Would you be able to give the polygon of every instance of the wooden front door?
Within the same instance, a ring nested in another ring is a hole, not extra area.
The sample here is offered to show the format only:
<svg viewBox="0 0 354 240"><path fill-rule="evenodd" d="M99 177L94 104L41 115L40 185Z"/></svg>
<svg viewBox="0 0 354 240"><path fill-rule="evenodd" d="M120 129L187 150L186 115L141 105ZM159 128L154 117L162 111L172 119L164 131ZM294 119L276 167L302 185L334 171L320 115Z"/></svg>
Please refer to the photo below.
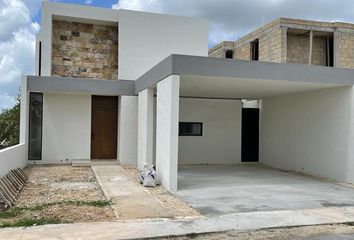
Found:
<svg viewBox="0 0 354 240"><path fill-rule="evenodd" d="M118 97L104 96L92 96L91 127L91 159L117 159L117 135L118 113Z"/></svg>

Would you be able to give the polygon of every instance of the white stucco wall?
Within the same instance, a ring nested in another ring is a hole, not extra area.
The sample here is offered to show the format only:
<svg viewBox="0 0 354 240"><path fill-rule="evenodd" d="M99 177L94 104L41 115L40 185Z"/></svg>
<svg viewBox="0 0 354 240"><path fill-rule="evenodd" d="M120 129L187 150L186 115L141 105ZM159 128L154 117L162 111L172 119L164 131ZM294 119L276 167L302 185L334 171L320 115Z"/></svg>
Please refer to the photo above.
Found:
<svg viewBox="0 0 354 240"><path fill-rule="evenodd" d="M203 122L203 136L179 136L179 155L178 164L228 164L239 163L241 160L241 102L237 100L205 99L196 99L180 98L180 122Z"/></svg>
<svg viewBox="0 0 354 240"><path fill-rule="evenodd" d="M28 107L27 105L29 96L27 90L27 84L26 77L24 76L22 77L21 94L20 117L20 123L19 144L0 150L0 177L4 176L11 170L19 168L23 168L27 165L28 153L28 147L27 143L28 135Z"/></svg>
<svg viewBox="0 0 354 240"><path fill-rule="evenodd" d="M348 157L347 176L347 182L354 183L354 139L354 88L352 88L351 105L350 109L351 109L350 127L349 132L348 151Z"/></svg>
<svg viewBox="0 0 354 240"><path fill-rule="evenodd" d="M24 168L27 164L27 146L25 143L21 143L16 145L0 150L0 177L4 176L11 170L19 168Z"/></svg>
<svg viewBox="0 0 354 240"><path fill-rule="evenodd" d="M203 56L208 56L208 25L206 20L184 17L133 11L120 9L119 12L119 79L135 80L159 62L165 58L172 54L181 54Z"/></svg>
<svg viewBox="0 0 354 240"><path fill-rule="evenodd" d="M65 94L43 93L43 122L42 155L42 160L36 163L67 163L74 159L90 159L91 123L91 95L75 95Z"/></svg>
<svg viewBox="0 0 354 240"><path fill-rule="evenodd" d="M119 101L118 130L118 158L122 165L132 165L136 166L137 164L138 150L137 146L138 142L138 96L121 96Z"/></svg>
<svg viewBox="0 0 354 240"><path fill-rule="evenodd" d="M298 171L317 176L325 177L340 181L347 181L348 151L353 146L349 146L349 140L351 128L351 118L352 104L351 106L352 91L352 87L345 87L285 96L262 99L260 145L260 161L268 165L281 169Z"/></svg>
<svg viewBox="0 0 354 240"><path fill-rule="evenodd" d="M52 28L52 19L54 18L62 20L89 23L106 24L110 25L118 23L119 53L119 79L135 80L141 75L162 60L173 53L204 56L208 56L208 24L206 20L152 13L142 12L120 9L118 10L114 9L91 7L79 5L55 3L51 2L42 2L42 26L41 31L37 36L37 41L42 40L42 76L51 76Z"/></svg>

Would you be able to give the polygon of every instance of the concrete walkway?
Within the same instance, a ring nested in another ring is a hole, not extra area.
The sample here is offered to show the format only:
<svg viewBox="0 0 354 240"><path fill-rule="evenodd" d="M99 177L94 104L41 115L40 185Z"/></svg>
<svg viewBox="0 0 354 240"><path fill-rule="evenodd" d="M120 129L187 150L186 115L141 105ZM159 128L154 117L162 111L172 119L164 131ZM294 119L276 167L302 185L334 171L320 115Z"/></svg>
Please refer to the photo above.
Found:
<svg viewBox="0 0 354 240"><path fill-rule="evenodd" d="M292 210L261 212L252 212L223 215L219 217L200 219L192 219L170 220L166 219L131 221L127 221L104 223L83 223L41 226L26 228L0 229L0 239L12 240L53 239L77 239L89 240L100 239L110 240L117 239L142 239L150 237L157 237L173 235L183 235L193 233L214 232L230 230L237 230L241 231L265 228L284 227L306 225L343 223L354 221L354 207L341 207L339 208L331 208L307 210Z"/></svg>
<svg viewBox="0 0 354 240"><path fill-rule="evenodd" d="M93 171L107 199L112 199L112 207L115 214L118 219L130 219L153 218L167 218L173 216L168 209L164 207L160 201L146 190L140 186L138 184L121 166L92 166Z"/></svg>

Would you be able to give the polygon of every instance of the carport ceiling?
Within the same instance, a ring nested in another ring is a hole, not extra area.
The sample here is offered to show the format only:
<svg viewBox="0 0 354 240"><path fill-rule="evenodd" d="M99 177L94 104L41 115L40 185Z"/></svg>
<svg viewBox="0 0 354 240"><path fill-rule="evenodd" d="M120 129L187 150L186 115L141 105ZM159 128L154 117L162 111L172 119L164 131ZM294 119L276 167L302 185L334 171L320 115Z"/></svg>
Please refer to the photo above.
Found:
<svg viewBox="0 0 354 240"><path fill-rule="evenodd" d="M298 93L336 87L344 87L341 85L321 83L301 82L279 80L251 79L239 78L212 77L208 76L186 75L181 75L180 80L181 80L180 87L180 96L191 97L229 98L260 98L283 95Z"/></svg>

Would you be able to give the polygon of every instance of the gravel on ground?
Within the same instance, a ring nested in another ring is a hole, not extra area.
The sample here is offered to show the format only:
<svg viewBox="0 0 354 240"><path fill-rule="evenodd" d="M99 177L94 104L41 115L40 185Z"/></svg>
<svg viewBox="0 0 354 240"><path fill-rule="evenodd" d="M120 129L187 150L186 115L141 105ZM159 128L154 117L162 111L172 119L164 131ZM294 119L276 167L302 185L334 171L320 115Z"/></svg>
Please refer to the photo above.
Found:
<svg viewBox="0 0 354 240"><path fill-rule="evenodd" d="M146 190L148 191L159 200L162 202L163 206L167 208L173 213L174 217L201 217L202 215L196 210L190 206L182 200L168 191L163 187L159 185L155 187L147 187ZM139 171L134 167L124 167L124 168L140 185L138 177L139 175Z"/></svg>
<svg viewBox="0 0 354 240"><path fill-rule="evenodd" d="M73 167L69 165L32 165L25 168L25 172L28 176L28 180L18 199L15 208L8 210L22 209L12 216L0 218L0 225L5 223L17 221L23 219L55 219L59 222L86 222L109 221L116 220L108 200L104 196L101 189L96 181L94 174L90 167Z"/></svg>

